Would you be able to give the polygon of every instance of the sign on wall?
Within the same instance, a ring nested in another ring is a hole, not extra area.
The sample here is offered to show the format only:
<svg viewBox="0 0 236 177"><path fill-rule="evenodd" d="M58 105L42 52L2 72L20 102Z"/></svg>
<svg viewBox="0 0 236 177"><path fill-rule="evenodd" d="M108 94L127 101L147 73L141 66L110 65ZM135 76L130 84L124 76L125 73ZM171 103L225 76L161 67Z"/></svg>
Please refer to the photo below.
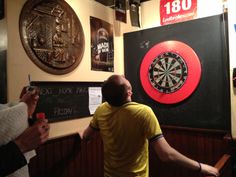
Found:
<svg viewBox="0 0 236 177"><path fill-rule="evenodd" d="M91 35L91 70L102 71L106 71L113 72L114 70L114 55L113 36L113 26L110 24L100 19L94 17L90 17Z"/></svg>
<svg viewBox="0 0 236 177"><path fill-rule="evenodd" d="M160 21L161 25L165 25L169 24L176 23L193 19L197 16L197 0L161 0L160 3Z"/></svg>
<svg viewBox="0 0 236 177"><path fill-rule="evenodd" d="M126 14L126 0L116 0L115 3L115 12L116 20L126 23L127 19Z"/></svg>

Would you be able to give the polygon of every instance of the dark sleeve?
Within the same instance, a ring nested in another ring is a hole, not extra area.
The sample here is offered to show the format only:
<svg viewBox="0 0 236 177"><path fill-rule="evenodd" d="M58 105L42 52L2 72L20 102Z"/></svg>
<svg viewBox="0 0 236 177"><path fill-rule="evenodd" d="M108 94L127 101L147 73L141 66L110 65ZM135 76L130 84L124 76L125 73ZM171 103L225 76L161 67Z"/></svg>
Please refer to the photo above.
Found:
<svg viewBox="0 0 236 177"><path fill-rule="evenodd" d="M9 142L9 143L0 147L0 177L3 177L12 173L18 169L22 167L27 164L27 162L24 156L18 147L14 142Z"/></svg>
<svg viewBox="0 0 236 177"><path fill-rule="evenodd" d="M157 135L156 135L150 138L149 141L149 142L153 142L165 136L162 135L164 134L159 134Z"/></svg>

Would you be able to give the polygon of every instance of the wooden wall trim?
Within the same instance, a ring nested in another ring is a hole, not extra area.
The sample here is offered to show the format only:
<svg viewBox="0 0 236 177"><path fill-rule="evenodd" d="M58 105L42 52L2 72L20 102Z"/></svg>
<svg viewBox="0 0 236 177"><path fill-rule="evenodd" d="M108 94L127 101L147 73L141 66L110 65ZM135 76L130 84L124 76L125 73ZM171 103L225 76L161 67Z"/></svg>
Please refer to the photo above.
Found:
<svg viewBox="0 0 236 177"><path fill-rule="evenodd" d="M164 129L168 129L178 131L184 131L197 132L206 133L210 134L208 133L219 134L228 134L228 132L223 130L209 129L193 128L186 127L174 126L165 125L161 125L161 128Z"/></svg>

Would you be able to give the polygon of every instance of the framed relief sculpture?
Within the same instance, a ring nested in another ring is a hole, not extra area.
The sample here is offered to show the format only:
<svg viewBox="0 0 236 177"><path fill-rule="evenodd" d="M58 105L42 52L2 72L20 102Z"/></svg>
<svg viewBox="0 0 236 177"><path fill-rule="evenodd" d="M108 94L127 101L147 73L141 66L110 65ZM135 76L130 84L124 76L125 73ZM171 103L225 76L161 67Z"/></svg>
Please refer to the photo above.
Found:
<svg viewBox="0 0 236 177"><path fill-rule="evenodd" d="M77 16L71 7L63 0L52 0L48 1L42 0L28 0L24 5L21 12L19 22L19 27L21 40L24 48L26 52L29 57L38 67L47 72L53 74L59 75L68 73L74 70L78 66L82 59L84 51L84 33L80 22Z"/></svg>

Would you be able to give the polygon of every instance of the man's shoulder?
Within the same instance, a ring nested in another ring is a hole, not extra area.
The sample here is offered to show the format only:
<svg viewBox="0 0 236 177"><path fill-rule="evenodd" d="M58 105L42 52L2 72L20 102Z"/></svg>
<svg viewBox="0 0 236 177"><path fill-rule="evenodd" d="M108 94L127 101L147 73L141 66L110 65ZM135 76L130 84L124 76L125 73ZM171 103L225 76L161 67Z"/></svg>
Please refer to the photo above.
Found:
<svg viewBox="0 0 236 177"><path fill-rule="evenodd" d="M151 107L147 105L141 103L135 102L130 102L128 103L127 104L126 102L125 107L130 108L132 108L142 110L151 110Z"/></svg>
<svg viewBox="0 0 236 177"><path fill-rule="evenodd" d="M96 112L105 111L103 110L109 109L107 108L111 106L106 102L104 102L102 103L96 108Z"/></svg>
<svg viewBox="0 0 236 177"><path fill-rule="evenodd" d="M109 106L110 105L106 102L101 103L98 107L99 108L104 108Z"/></svg>

